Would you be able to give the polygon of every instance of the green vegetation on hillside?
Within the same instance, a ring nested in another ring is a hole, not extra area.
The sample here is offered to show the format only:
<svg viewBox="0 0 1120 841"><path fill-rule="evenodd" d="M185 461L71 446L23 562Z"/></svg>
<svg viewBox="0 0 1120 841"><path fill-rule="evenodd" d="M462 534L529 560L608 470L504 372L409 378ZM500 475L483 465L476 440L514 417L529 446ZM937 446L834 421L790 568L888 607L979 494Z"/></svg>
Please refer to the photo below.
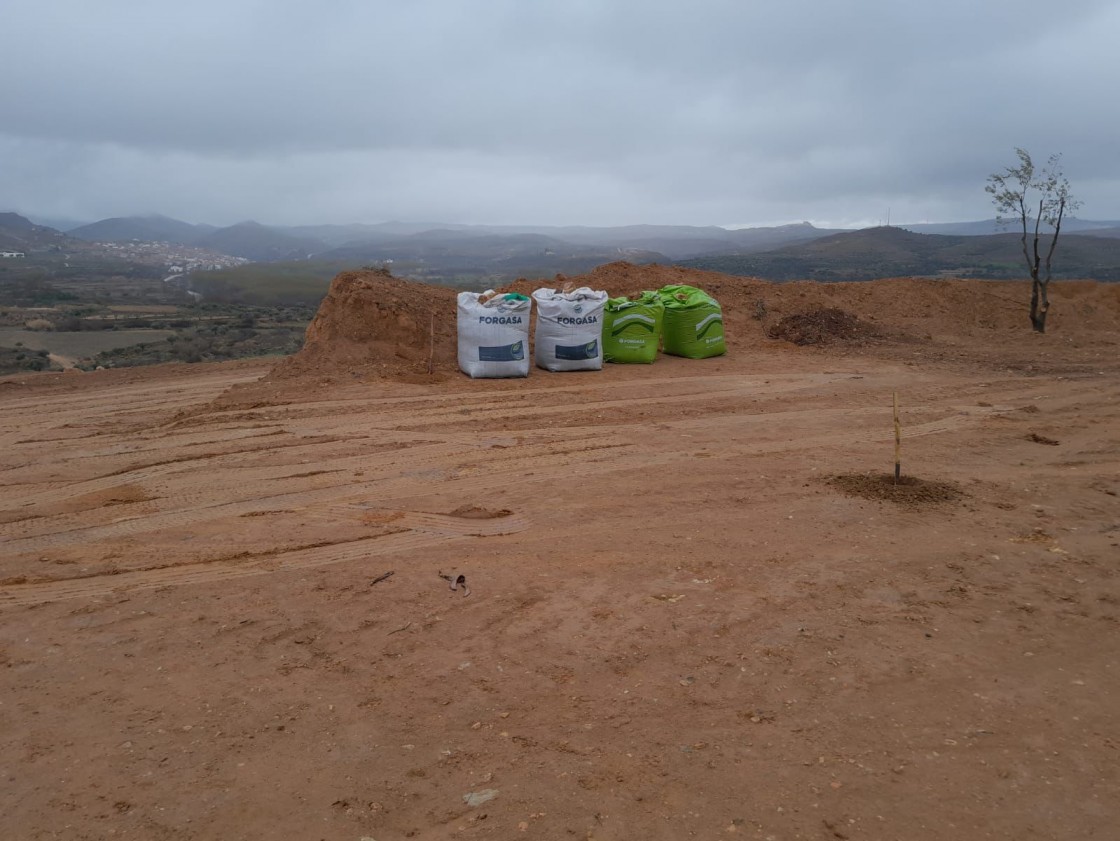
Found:
<svg viewBox="0 0 1120 841"><path fill-rule="evenodd" d="M340 261L324 262L295 261L284 263L255 263L219 270L192 272L187 279L188 289L201 295L204 301L259 306L305 306L316 307L328 290L331 281L339 272L354 268L353 264Z"/></svg>
<svg viewBox="0 0 1120 841"><path fill-rule="evenodd" d="M155 267L100 260L68 261L51 258L30 266L0 266L0 373L47 369L49 353L80 368L141 365L173 361L202 361L290 353L300 348L305 330L333 276L346 266L297 264L277 267L249 264L240 275L215 277L214 289L225 289L230 300L206 299L198 301L174 282L164 282L165 271Z"/></svg>
<svg viewBox="0 0 1120 841"><path fill-rule="evenodd" d="M0 346L0 375L23 372L52 370L52 365L47 350L35 350L24 347L8 347Z"/></svg>
<svg viewBox="0 0 1120 841"><path fill-rule="evenodd" d="M255 263L218 270L192 272L185 280L186 288L201 295L203 301L228 304L273 307L278 306L317 307L329 288L331 280L341 272L364 267L351 260L299 261L275 263ZM389 266L394 275L455 288L479 290L515 279L519 273L481 274L469 269L448 268L436 271L416 263L397 263ZM377 265L364 268L382 267Z"/></svg>
<svg viewBox="0 0 1120 841"><path fill-rule="evenodd" d="M253 317L245 317L233 323L214 323L195 326L160 341L143 343L96 354L86 367L128 367L178 361L192 363L271 355L285 355L296 352L302 345L304 329L297 326L285 326L257 327Z"/></svg>
<svg viewBox="0 0 1120 841"><path fill-rule="evenodd" d="M44 273L36 271L24 274L0 273L0 306L39 307L51 306L59 302L78 301L78 296L60 289L49 281Z"/></svg>

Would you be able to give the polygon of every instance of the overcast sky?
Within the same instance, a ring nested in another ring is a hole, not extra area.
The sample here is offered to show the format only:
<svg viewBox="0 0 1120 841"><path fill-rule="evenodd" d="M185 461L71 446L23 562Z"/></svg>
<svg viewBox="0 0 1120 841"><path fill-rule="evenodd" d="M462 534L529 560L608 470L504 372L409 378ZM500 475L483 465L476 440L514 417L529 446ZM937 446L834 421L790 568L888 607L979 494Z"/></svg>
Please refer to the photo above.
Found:
<svg viewBox="0 0 1120 841"><path fill-rule="evenodd" d="M759 225L801 221L840 227L895 223L979 219L995 215L983 190L985 175L1015 162L1014 147L1025 147L1040 161L1058 151L1087 219L1120 219L1120 0L679 0L317 0L3 0L0 72L0 209L81 220L156 212L199 223L228 224L247 219L276 224L414 221L527 224L630 224Z"/></svg>

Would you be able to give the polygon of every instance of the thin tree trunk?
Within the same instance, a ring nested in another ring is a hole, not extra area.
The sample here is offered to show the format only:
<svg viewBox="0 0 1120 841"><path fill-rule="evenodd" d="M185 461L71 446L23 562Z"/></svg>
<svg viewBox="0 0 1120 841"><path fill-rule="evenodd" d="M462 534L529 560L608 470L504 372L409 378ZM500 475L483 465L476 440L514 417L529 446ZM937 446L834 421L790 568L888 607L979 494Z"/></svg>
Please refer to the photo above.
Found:
<svg viewBox="0 0 1120 841"><path fill-rule="evenodd" d="M1022 243L1032 281L1032 289L1030 309L1031 328L1040 333L1045 333L1046 312L1049 306L1046 286L1049 278L1044 282L1040 278L1041 257L1039 251L1040 229L1044 207L1041 199L1034 226L1032 248L1033 254L1028 252L1027 239L1026 217L1025 210L1022 218L1023 224L1023 234Z"/></svg>
<svg viewBox="0 0 1120 841"><path fill-rule="evenodd" d="M1031 326L1036 332L1045 333L1046 318L1049 307L1047 284L1039 280L1033 280L1030 313Z"/></svg>
<svg viewBox="0 0 1120 841"><path fill-rule="evenodd" d="M1063 199L1059 202L1057 215L1054 224L1054 232L1045 259L1045 276L1039 282L1041 294L1040 306L1037 319L1032 316L1032 324L1037 332L1045 333L1046 318L1049 309L1048 288L1052 275L1051 269L1052 259L1060 233L1062 221L1064 214L1065 200Z"/></svg>
<svg viewBox="0 0 1120 841"><path fill-rule="evenodd" d="M1022 197L1019 198L1019 211L1022 231L1021 236L1021 244L1024 257L1028 269L1031 273L1032 280L1037 277L1035 272L1031 271L1032 264L1027 242L1028 236L1027 222L1028 218L1028 214L1024 203Z"/></svg>

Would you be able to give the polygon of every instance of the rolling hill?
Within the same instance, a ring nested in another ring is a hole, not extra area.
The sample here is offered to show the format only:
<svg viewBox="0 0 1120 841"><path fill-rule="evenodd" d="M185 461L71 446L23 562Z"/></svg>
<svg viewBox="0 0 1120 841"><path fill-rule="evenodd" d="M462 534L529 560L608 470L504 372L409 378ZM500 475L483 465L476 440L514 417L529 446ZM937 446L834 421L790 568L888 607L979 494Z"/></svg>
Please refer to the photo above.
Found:
<svg viewBox="0 0 1120 841"><path fill-rule="evenodd" d="M1000 229L995 220L844 231L821 229L808 223L737 229L713 226L633 225L616 227L446 224L415 222L277 227L250 221L220 228L154 215L106 219L74 229L73 235L87 241L124 243L137 241L176 243L259 262L313 260L333 264L393 264L395 272L439 282L583 273L600 264L621 259L636 263L662 262L771 279L857 280L888 276L952 274L991 278L1023 277L1025 271L1017 233ZM1064 225L1055 276L1120 280L1120 222L1068 219ZM40 250L76 240L14 214L0 214L0 248L25 249L32 240Z"/></svg>
<svg viewBox="0 0 1120 841"><path fill-rule="evenodd" d="M475 243L465 250L475 255L489 244L496 249L490 256L497 259L508 245L504 238L523 236L543 236L564 249L592 253L654 253L670 259L681 259L715 253L748 253L826 236L838 231L817 228L807 222L782 226L730 229L714 226L660 225L635 225L610 227L506 225L469 225L440 223L388 222L377 224L314 225L285 227L246 222L225 228L192 224L161 215L110 218L76 228L70 234L88 241L111 242L151 241L195 245L235 256L268 261L324 256L324 252L340 249L376 252L383 247L408 248L415 244L411 237L421 237L429 248L456 247L474 239Z"/></svg>
<svg viewBox="0 0 1120 841"><path fill-rule="evenodd" d="M89 241L102 242L128 242L134 240L152 242L167 242L188 245L194 245L201 239L217 229L212 225L196 225L161 215L149 215L147 216L117 217L105 219L73 229L68 233L72 236Z"/></svg>
<svg viewBox="0 0 1120 841"><path fill-rule="evenodd" d="M120 217L102 220L73 230L70 235L89 241L100 242L163 242L194 246L218 253L259 261L305 259L311 254L327 250L328 245L319 239L291 234L283 229L266 226L250 221L222 228L209 225L196 225L167 217L156 215L150 216Z"/></svg>
<svg viewBox="0 0 1120 841"><path fill-rule="evenodd" d="M215 230L194 242L196 246L221 253L257 261L271 261L303 259L327 250L327 246L321 240L295 236L255 222L248 221L231 226Z"/></svg>
<svg viewBox="0 0 1120 841"><path fill-rule="evenodd" d="M955 236L914 233L900 228L884 226L839 234L759 253L715 255L680 261L676 265L781 281L800 279L828 281L865 280L885 277L957 275L979 278L1023 278L1026 273L1019 237L1014 234L979 236ZM1088 278L1107 281L1120 281L1120 241L1104 236L1062 235L1054 264L1054 276L1060 278Z"/></svg>
<svg viewBox="0 0 1120 841"><path fill-rule="evenodd" d="M82 244L55 229L35 224L21 215L10 212L0 213L0 249L27 252L37 252L68 249Z"/></svg>

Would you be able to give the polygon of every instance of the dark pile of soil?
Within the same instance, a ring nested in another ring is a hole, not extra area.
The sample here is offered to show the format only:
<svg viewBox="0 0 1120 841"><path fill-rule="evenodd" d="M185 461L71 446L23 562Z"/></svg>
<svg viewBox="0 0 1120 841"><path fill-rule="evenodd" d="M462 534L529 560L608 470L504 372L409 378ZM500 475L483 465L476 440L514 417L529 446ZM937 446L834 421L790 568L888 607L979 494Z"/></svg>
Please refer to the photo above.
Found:
<svg viewBox="0 0 1120 841"><path fill-rule="evenodd" d="M838 308L832 307L814 309L810 311L786 316L768 329L767 333L770 338L785 340L800 346L830 344L836 342L852 344L864 344L884 338L883 332L874 326L860 320L857 316Z"/></svg>
<svg viewBox="0 0 1120 841"><path fill-rule="evenodd" d="M915 508L957 501L965 495L954 483L925 480L910 476L901 476L896 484L893 473L872 473L868 474L840 474L826 478L827 483L846 495L875 500L887 500L903 506Z"/></svg>

